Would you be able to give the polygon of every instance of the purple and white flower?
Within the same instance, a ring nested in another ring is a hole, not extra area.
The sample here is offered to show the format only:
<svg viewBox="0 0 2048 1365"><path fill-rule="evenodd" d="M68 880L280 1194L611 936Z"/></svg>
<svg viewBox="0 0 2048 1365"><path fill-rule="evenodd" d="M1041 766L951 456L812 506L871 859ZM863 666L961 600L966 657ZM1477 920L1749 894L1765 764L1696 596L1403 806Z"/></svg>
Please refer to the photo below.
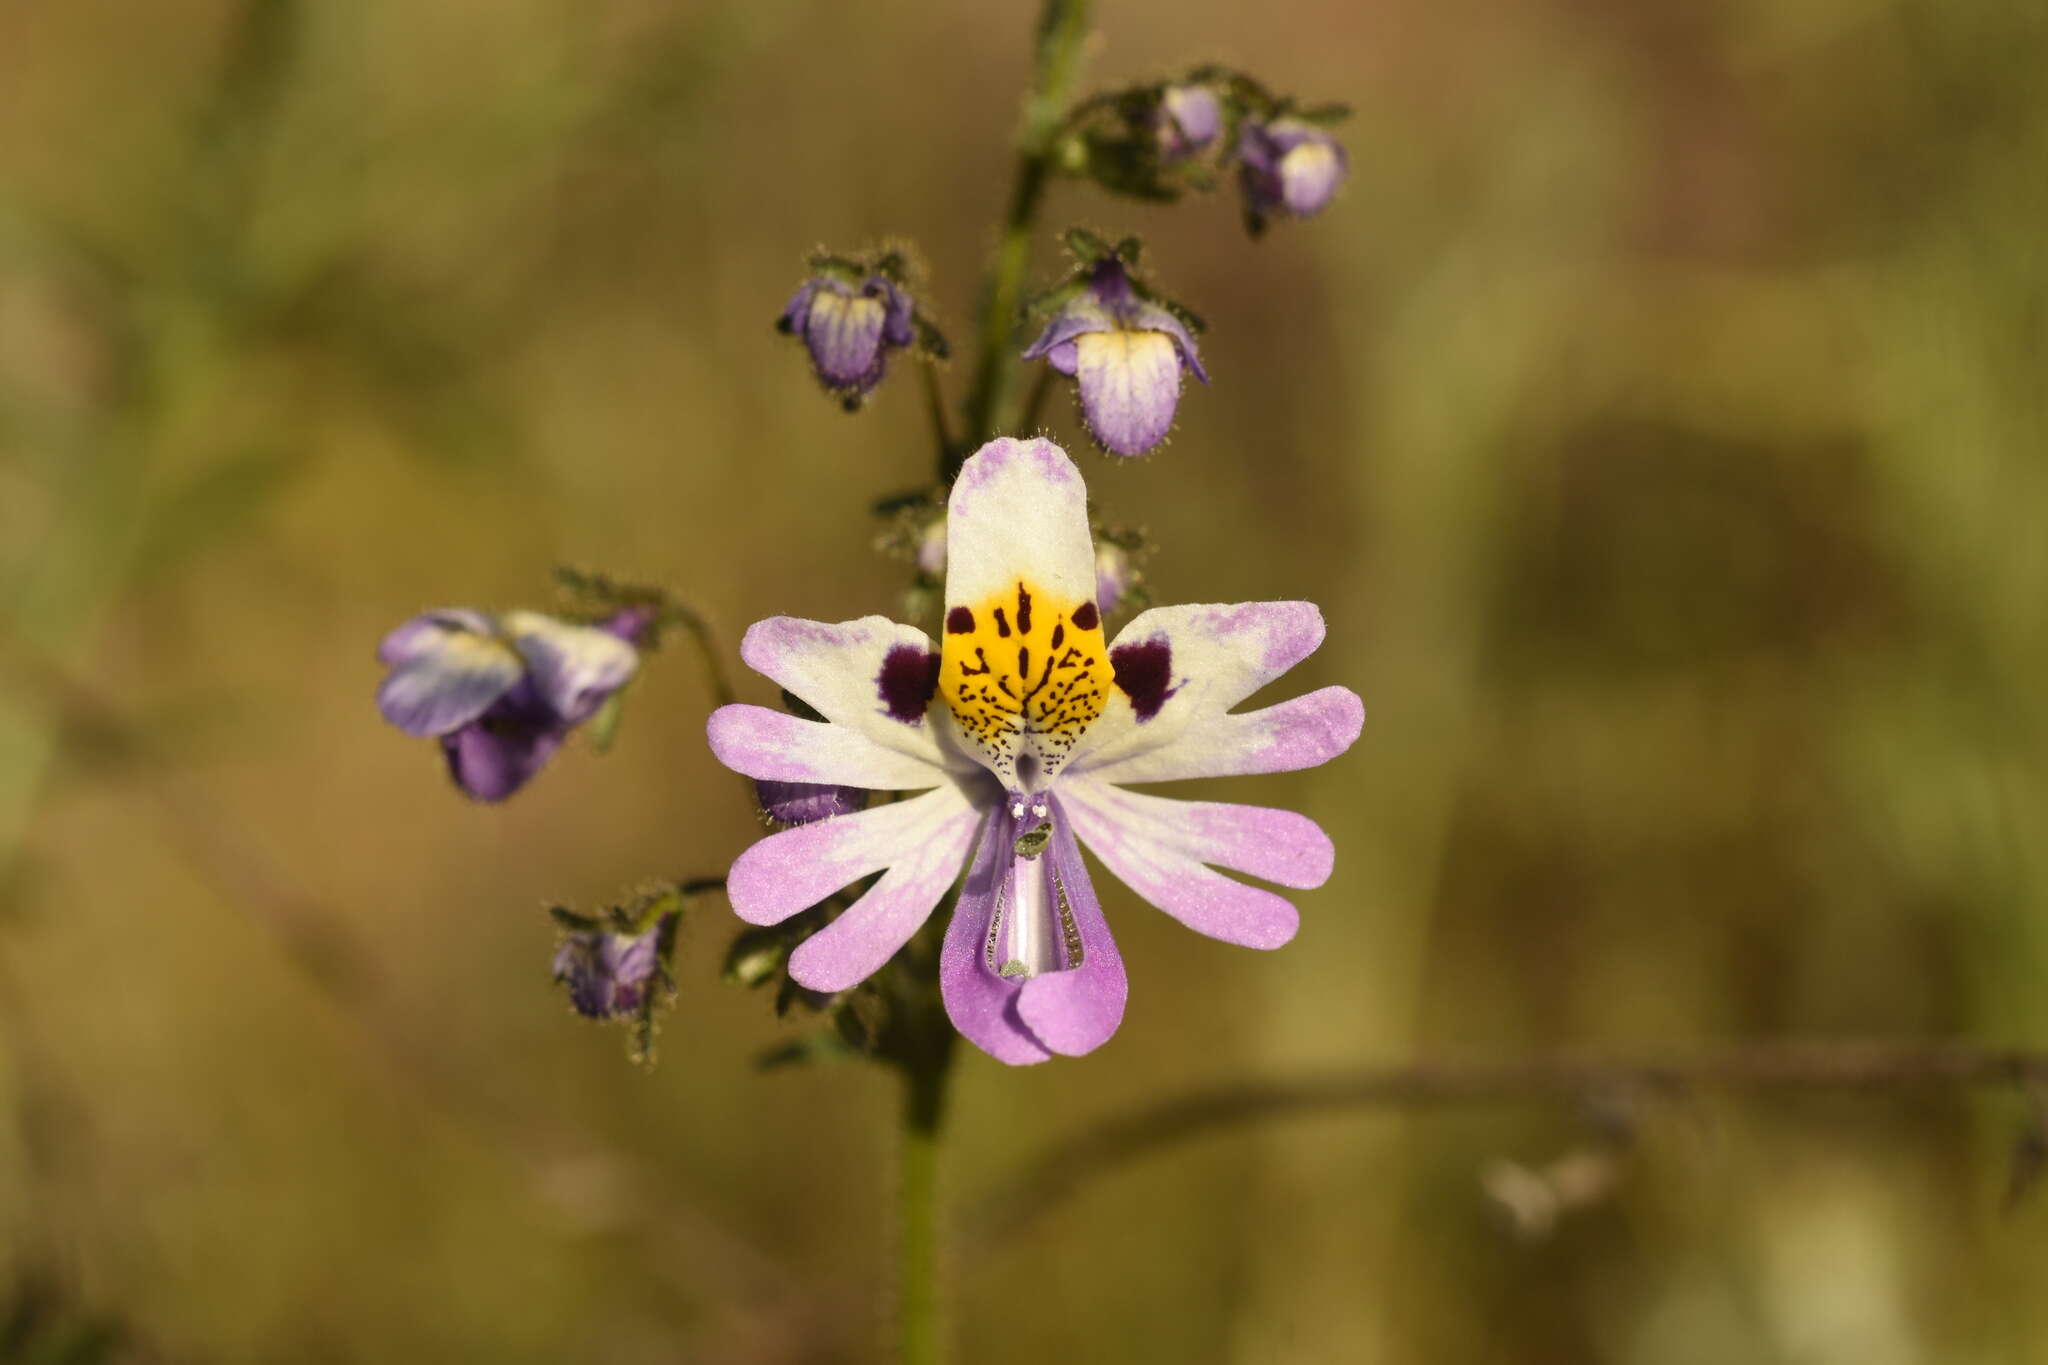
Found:
<svg viewBox="0 0 2048 1365"><path fill-rule="evenodd" d="M895 281L879 271L853 282L832 271L821 270L799 288L778 320L778 330L802 338L816 375L824 388L853 409L882 381L890 351L909 347L916 339L915 306L909 294Z"/></svg>
<svg viewBox="0 0 2048 1365"><path fill-rule="evenodd" d="M624 609L599 626L573 625L536 612L516 611L494 618L466 608L424 612L390 633L379 646L378 657L390 669L376 699L384 719L408 735L439 738L453 781L475 800L496 802L511 796L544 766L572 730L590 718L634 676L639 658L635 644L652 621L649 610Z"/></svg>
<svg viewBox="0 0 2048 1365"><path fill-rule="evenodd" d="M1123 262L1114 255L1104 255L1090 267L1085 281L1059 309L1024 355L1024 359L1044 358L1057 372L1077 378L1081 411L1090 432L1105 449L1122 456L1139 455L1157 446L1171 429L1180 393L1183 367L1204 383L1208 382L1191 331L1173 311L1145 296L1133 282Z"/></svg>
<svg viewBox="0 0 2048 1365"><path fill-rule="evenodd" d="M675 913L659 917L637 934L601 928L565 934L552 962L554 980L566 986L572 1006L587 1019L610 1019L634 1015L642 1009L661 966L661 939L665 933L672 933Z"/></svg>
<svg viewBox="0 0 2048 1365"><path fill-rule="evenodd" d="M1304 219L1315 214L1331 201L1346 176L1349 161L1342 145L1324 128L1300 118L1282 117L1265 122L1248 121L1239 134L1238 151L1247 218L1258 232L1275 213Z"/></svg>
<svg viewBox="0 0 2048 1365"><path fill-rule="evenodd" d="M1161 94L1154 117L1160 160L1170 163L1185 161L1200 156L1214 146L1223 130L1222 102L1211 88L1202 84L1169 85Z"/></svg>
<svg viewBox="0 0 2048 1365"><path fill-rule="evenodd" d="M1294 937L1299 916L1282 896L1223 876L1221 867L1297 889L1319 886L1332 870L1332 843L1310 819L1284 810L1164 798L1125 790L1129 784L1312 768L1347 750L1364 722L1360 698L1338 685L1253 711L1232 709L1310 654L1325 636L1320 611L1305 601L1146 610L1106 643L1099 610L1085 486L1070 459L1050 441L997 439L968 460L952 489L943 641L878 616L837 624L771 617L747 632L741 657L825 718L821 723L751 704L723 706L709 721L710 746L723 764L756 780L845 785L919 795L767 836L731 866L727 894L740 917L759 926L779 923L866 876L883 874L859 900L795 949L788 970L798 984L821 993L847 990L884 966L966 874L941 953L942 994L955 1027L994 1058L1017 1065L1090 1052L1114 1034L1126 1004L1126 973L1079 852L1083 844L1140 896L1200 932L1231 943L1274 949Z"/></svg>

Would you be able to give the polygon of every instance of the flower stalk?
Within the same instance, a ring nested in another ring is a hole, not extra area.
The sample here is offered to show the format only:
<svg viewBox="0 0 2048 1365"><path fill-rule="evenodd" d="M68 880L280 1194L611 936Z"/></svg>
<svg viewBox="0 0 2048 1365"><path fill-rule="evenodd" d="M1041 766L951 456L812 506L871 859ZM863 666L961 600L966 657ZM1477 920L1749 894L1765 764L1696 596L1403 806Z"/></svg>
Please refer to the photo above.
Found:
<svg viewBox="0 0 2048 1365"><path fill-rule="evenodd" d="M1046 0L1039 20L1034 80L1024 105L1015 178L1007 218L981 295L975 368L966 407L963 448L941 472L949 483L967 453L1004 431L1003 416L1012 377L1013 339L1023 298L1033 230L1051 171L1054 146L1065 123L1071 91L1079 72L1088 29L1088 0Z"/></svg>
<svg viewBox="0 0 2048 1365"><path fill-rule="evenodd" d="M904 1365L938 1365L944 1358L944 1327L940 1300L938 1162L950 1053L942 1050L927 1062L904 1069L903 1131L898 1188L899 1220L898 1318L900 1358Z"/></svg>

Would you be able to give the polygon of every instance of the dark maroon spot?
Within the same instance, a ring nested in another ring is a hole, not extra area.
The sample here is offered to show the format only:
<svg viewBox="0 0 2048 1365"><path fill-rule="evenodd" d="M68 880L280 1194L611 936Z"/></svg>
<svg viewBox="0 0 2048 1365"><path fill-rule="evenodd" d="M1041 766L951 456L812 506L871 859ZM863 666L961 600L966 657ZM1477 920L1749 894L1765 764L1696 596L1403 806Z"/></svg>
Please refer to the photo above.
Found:
<svg viewBox="0 0 2048 1365"><path fill-rule="evenodd" d="M915 723L921 720L936 690L939 674L940 654L910 645L899 645L889 650L884 659L878 679L879 695L891 717L906 723Z"/></svg>
<svg viewBox="0 0 2048 1365"><path fill-rule="evenodd" d="M999 638L1007 638L1011 633L1011 629L1003 609L998 607L993 610L993 615L998 631Z"/></svg>
<svg viewBox="0 0 2048 1365"><path fill-rule="evenodd" d="M1050 642L1050 648L1056 653L1064 642L1065 630L1064 624L1056 623Z"/></svg>
<svg viewBox="0 0 2048 1365"><path fill-rule="evenodd" d="M1031 629L1031 596L1020 582L1018 590L1017 628L1021 634L1029 634Z"/></svg>
<svg viewBox="0 0 2048 1365"><path fill-rule="evenodd" d="M965 606L955 606L947 615L947 631L953 634L962 634L971 632L975 626L974 616L971 610Z"/></svg>
<svg viewBox="0 0 2048 1365"><path fill-rule="evenodd" d="M1127 695L1138 720L1142 722L1153 718L1178 689L1169 686L1171 675L1171 648L1167 640L1162 638L1116 647L1110 653L1116 683Z"/></svg>
<svg viewBox="0 0 2048 1365"><path fill-rule="evenodd" d="M1094 629L1099 623L1099 615L1095 602L1085 602L1076 608L1072 615L1073 622L1077 628L1084 630Z"/></svg>
<svg viewBox="0 0 2048 1365"><path fill-rule="evenodd" d="M1020 647L1019 653L1018 672L1019 677L1028 682L1030 671L1030 652L1028 647Z"/></svg>

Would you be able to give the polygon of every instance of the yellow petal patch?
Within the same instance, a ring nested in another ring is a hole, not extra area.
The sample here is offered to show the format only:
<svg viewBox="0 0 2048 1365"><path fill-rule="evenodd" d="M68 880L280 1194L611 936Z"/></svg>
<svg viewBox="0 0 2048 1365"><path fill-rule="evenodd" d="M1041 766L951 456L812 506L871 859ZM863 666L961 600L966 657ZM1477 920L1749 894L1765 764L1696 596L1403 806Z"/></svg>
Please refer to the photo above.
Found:
<svg viewBox="0 0 2048 1365"><path fill-rule="evenodd" d="M955 604L948 613L941 657L939 691L961 736L977 750L1007 789L1033 791L1043 786L1105 706L1114 679L1095 602L1054 598L1029 582L1019 581L1009 590L974 604Z"/></svg>

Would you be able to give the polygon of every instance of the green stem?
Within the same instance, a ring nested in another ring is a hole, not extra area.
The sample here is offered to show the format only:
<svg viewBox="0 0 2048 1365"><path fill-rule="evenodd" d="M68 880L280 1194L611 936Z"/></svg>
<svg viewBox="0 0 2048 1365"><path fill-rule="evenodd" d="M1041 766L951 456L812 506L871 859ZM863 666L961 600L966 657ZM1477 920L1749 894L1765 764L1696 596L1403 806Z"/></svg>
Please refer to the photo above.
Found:
<svg viewBox="0 0 2048 1365"><path fill-rule="evenodd" d="M905 1071L904 1125L899 1186L899 1309L900 1359L904 1365L938 1365L944 1358L944 1338L939 1287L938 1157L945 1098L948 1053L942 1052L932 1063Z"/></svg>
<svg viewBox="0 0 2048 1365"><path fill-rule="evenodd" d="M669 621L686 629L699 655L708 687L719 705L729 705L737 701L737 695L724 667L714 631L707 620L693 608L673 603L669 610Z"/></svg>
<svg viewBox="0 0 2048 1365"><path fill-rule="evenodd" d="M1034 80L1024 105L1011 203L981 297L977 361L965 411L964 450L948 461L948 477L956 473L967 451L1001 433L1011 378L1011 351L1031 250L1032 233L1052 166L1052 154L1080 64L1088 28L1088 0L1045 0L1038 27Z"/></svg>
<svg viewBox="0 0 2048 1365"><path fill-rule="evenodd" d="M950 429L950 425L939 380L937 363L927 356L922 361L921 366L924 390L937 451L939 477L942 484L949 480L956 447Z"/></svg>
<svg viewBox="0 0 2048 1365"><path fill-rule="evenodd" d="M1017 430L1020 435L1029 435L1039 428L1042 409L1051 391L1056 374L1050 365L1042 365L1030 389Z"/></svg>

